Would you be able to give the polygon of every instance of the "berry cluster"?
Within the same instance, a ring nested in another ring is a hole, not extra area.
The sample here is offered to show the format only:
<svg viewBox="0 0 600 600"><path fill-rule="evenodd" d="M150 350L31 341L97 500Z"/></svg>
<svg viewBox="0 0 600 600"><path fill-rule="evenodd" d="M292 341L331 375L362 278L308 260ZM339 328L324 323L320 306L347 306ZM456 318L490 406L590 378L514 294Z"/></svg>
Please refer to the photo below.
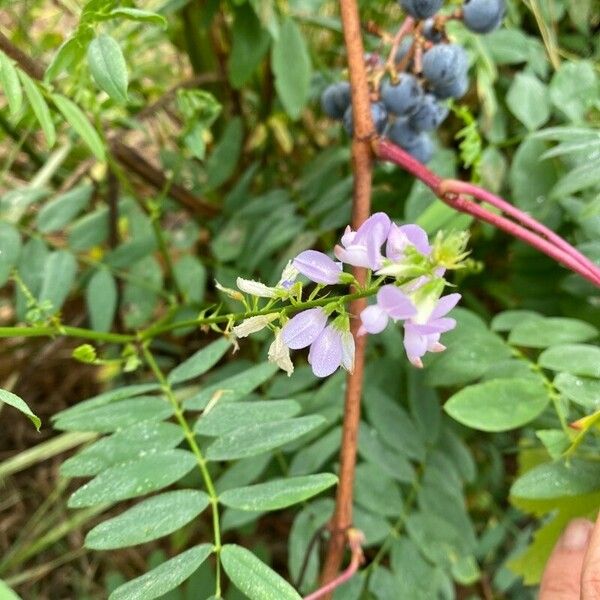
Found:
<svg viewBox="0 0 600 600"><path fill-rule="evenodd" d="M398 0L409 19L391 42L391 51L386 62L377 53L366 56L372 102L371 107L372 117L377 133L387 137L422 163L429 162L435 149L430 135L448 116L449 110L446 99L463 97L469 88L467 53L462 47L449 41L444 28L449 19L459 19L473 32L485 34L500 26L505 10L505 0L464 0L463 7L450 14L438 14L444 0ZM342 121L349 135L353 135L353 119L349 83L344 81L330 85L325 90L321 99L323 111L330 117Z"/></svg>

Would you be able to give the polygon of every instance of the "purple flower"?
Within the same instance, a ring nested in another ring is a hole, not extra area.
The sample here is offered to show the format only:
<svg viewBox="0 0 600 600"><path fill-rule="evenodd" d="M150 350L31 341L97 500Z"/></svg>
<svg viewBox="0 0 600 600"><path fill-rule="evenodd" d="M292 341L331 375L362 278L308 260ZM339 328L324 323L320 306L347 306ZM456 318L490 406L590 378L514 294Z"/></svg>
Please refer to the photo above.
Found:
<svg viewBox="0 0 600 600"><path fill-rule="evenodd" d="M420 253L426 256L431 255L431 247L429 243L427 233L419 226L412 224L400 226L392 223L387 240L386 247L386 257L394 261L401 260L405 255L406 248L411 245Z"/></svg>
<svg viewBox="0 0 600 600"><path fill-rule="evenodd" d="M301 273L307 277L312 281L321 284L329 284L331 285L339 283L342 268L342 264L336 262L324 253L313 250L306 250L298 255L293 262L293 266Z"/></svg>
<svg viewBox="0 0 600 600"><path fill-rule="evenodd" d="M300 349L311 345L317 339L324 329L327 323L327 316L325 312L322 308L319 307L303 311L294 316L291 320L286 323L282 330L282 339L285 345L292 349Z"/></svg>
<svg viewBox="0 0 600 600"><path fill-rule="evenodd" d="M311 345L308 357L308 361L312 368L313 373L318 377L326 377L332 374L342 365L348 371L353 371L355 348L353 338L349 331L343 331L339 329L334 325L328 325Z"/></svg>
<svg viewBox="0 0 600 600"><path fill-rule="evenodd" d="M389 217L384 213L375 213L362 224L356 232L348 226L341 240L342 246L337 245L334 250L335 256L342 262L353 266L369 268L375 270L380 268L383 260L381 248L387 239L391 224Z"/></svg>
<svg viewBox="0 0 600 600"><path fill-rule="evenodd" d="M441 298L432 306L424 306L418 311L416 316L405 323L404 347L411 363L419 368L423 367L422 358L427 352L440 352L446 349L439 341L441 334L450 330L456 326L456 320L444 316L459 302L461 294L455 293Z"/></svg>
<svg viewBox="0 0 600 600"><path fill-rule="evenodd" d="M359 330L359 335L363 335L366 333L376 334L382 332L386 327L390 318L395 321L407 319L416 315L417 310L410 299L397 287L393 285L385 285L377 292L377 304L368 307L361 312L360 316L362 324Z"/></svg>

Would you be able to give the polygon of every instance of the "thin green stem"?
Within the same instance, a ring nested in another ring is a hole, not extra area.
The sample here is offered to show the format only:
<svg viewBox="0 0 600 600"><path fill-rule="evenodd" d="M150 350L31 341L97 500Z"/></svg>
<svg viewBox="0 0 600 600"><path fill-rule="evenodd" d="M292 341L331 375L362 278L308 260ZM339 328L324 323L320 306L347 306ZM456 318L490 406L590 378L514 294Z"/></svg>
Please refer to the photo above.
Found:
<svg viewBox="0 0 600 600"><path fill-rule="evenodd" d="M277 313L284 315L293 314L307 309L325 306L332 303L345 303L376 294L379 288L375 286L365 290L351 294L333 297L326 297L293 305L281 306L268 306L262 309L193 319L164 324L160 322L136 333L124 334L106 332L100 332L84 328L60 325L0 327L0 338L17 337L57 337L61 336L84 339L92 341L123 344L151 340L164 333L184 328L223 323L237 322L250 317L267 315Z"/></svg>
<svg viewBox="0 0 600 600"><path fill-rule="evenodd" d="M560 404L560 394L552 381L545 375L543 368L533 361L522 352L512 346L512 351L517 358L526 362L531 370L541 377L551 400L563 431L569 439L571 436L571 432L563 409Z"/></svg>
<svg viewBox="0 0 600 600"><path fill-rule="evenodd" d="M176 419L183 430L188 444L195 457L207 491L209 496L212 510L215 552L217 556L216 567L216 583L215 596L220 599L221 593L220 562L219 557L221 546L221 537L218 507L218 496L205 459L197 443L192 429L186 419L181 404L175 395L170 385L162 372L151 351L148 342L143 345L143 352L145 359L161 386L163 391L173 408Z"/></svg>

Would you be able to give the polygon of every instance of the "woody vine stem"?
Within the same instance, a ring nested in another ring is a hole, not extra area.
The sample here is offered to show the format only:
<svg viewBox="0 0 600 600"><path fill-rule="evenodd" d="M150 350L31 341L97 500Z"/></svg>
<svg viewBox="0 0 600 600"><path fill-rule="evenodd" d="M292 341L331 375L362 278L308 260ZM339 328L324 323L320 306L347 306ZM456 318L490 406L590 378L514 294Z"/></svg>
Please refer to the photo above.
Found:
<svg viewBox="0 0 600 600"><path fill-rule="evenodd" d="M506 201L479 187L465 182L442 179L393 143L378 138L375 132L370 110L369 93L359 10L356 0L340 0L340 11L346 49L351 90L354 131L352 146L352 165L354 176L352 215L352 226L355 231L369 217L372 180L372 161L376 158L395 163L427 185L438 198L456 210L473 216L477 219L489 223L539 250L583 277L595 286L600 287L600 268L555 233ZM356 345L355 368L347 380L340 460L339 482L334 513L329 525L330 537L321 578L322 588L315 598L330 598L343 558L352 521L353 487L357 450L364 368L365 336L357 337L358 320L354 319L351 326ZM366 306L366 298L357 298L350 306L351 315L357 316ZM354 273L359 283L364 284L364 270L356 269ZM488 204L500 210L502 214L490 211L482 204Z"/></svg>

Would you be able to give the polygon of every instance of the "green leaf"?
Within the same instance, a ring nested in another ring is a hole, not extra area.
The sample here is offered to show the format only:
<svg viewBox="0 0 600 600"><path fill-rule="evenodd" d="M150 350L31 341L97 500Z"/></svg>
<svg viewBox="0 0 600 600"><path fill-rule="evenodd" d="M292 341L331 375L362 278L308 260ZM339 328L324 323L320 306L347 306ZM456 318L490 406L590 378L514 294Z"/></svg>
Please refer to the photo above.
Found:
<svg viewBox="0 0 600 600"><path fill-rule="evenodd" d="M298 119L308 99L310 89L311 67L309 54L305 40L298 26L290 17L283 21L279 35L273 46L271 62L273 72L275 76L275 86L279 97L288 115L293 119Z"/></svg>
<svg viewBox="0 0 600 600"><path fill-rule="evenodd" d="M91 198L93 187L87 183L76 187L48 202L42 207L36 217L36 224L38 229L43 233L51 233L59 230L71 222L88 204Z"/></svg>
<svg viewBox="0 0 600 600"><path fill-rule="evenodd" d="M218 143L209 157L206 163L206 168L208 177L206 186L208 190L216 189L229 180L234 173L241 153L244 133L243 120L238 117L234 117L227 125Z"/></svg>
<svg viewBox="0 0 600 600"><path fill-rule="evenodd" d="M460 385L476 380L480 377L493 365L503 358L511 358L512 350L499 336L488 330L486 324L471 313L463 309L455 309L452 314L457 320L457 328L443 335L442 342L448 347L447 351L434 356L428 357L428 364L425 374L426 380L433 385L447 386Z"/></svg>
<svg viewBox="0 0 600 600"><path fill-rule="evenodd" d="M9 223L0 221L0 287L4 285L9 279L12 269L17 263L21 250L21 236L17 229Z"/></svg>
<svg viewBox="0 0 600 600"><path fill-rule="evenodd" d="M383 440L390 446L408 457L423 460L426 451L424 441L414 423L406 411L378 388L365 390L365 408L370 422Z"/></svg>
<svg viewBox="0 0 600 600"><path fill-rule="evenodd" d="M569 118L572 122L582 122L587 112L593 105L598 96L599 90L598 79L594 70L593 62L582 60L577 62L567 61L563 62L559 69L554 75L550 84L550 98L555 107Z"/></svg>
<svg viewBox="0 0 600 600"><path fill-rule="evenodd" d="M163 16L155 12L134 8L123 7L121 8L116 8L112 10L108 14L109 17L126 19L140 22L147 23L161 27L165 29L167 28L167 21Z"/></svg>
<svg viewBox="0 0 600 600"><path fill-rule="evenodd" d="M181 528L201 513L208 506L210 499L208 495L201 491L186 489L168 492L155 496L144 501L115 517L103 522L92 529L85 538L85 546L92 549L104 550L128 547L148 542L165 536Z"/></svg>
<svg viewBox="0 0 600 600"><path fill-rule="evenodd" d="M267 52L270 44L270 37L268 32L264 29L252 8L248 4L244 4L235 9L235 18L232 30L232 39L233 43L228 63L229 78L233 87L238 89L247 83L257 69L261 61Z"/></svg>
<svg viewBox="0 0 600 600"><path fill-rule="evenodd" d="M108 239L109 227L109 211L107 206L102 206L77 220L70 228L67 235L67 240L70 248L74 251L84 251L101 244Z"/></svg>
<svg viewBox="0 0 600 600"><path fill-rule="evenodd" d="M277 366L269 362L265 362L254 366L238 374L223 380L216 384L209 386L196 395L183 402L187 410L200 410L206 407L209 402L214 398L219 398L220 402L225 401L232 402L244 397L271 378L274 373L278 370Z"/></svg>
<svg viewBox="0 0 600 600"><path fill-rule="evenodd" d="M56 132L50 111L45 99L39 89L38 84L31 79L24 71L19 71L19 76L23 84L23 88L33 111L43 130L46 140L47 145L50 149L56 143Z"/></svg>
<svg viewBox="0 0 600 600"><path fill-rule="evenodd" d="M82 58L85 53L84 41L87 47L86 35L81 36L77 35L68 39L60 46L54 55L51 62L47 68L44 77L45 81L51 82L64 71L68 71Z"/></svg>
<svg viewBox="0 0 600 600"><path fill-rule="evenodd" d="M600 380L596 379L589 379L585 377L580 377L567 373L558 373L554 380L554 385L565 397L589 410L594 412L600 409Z"/></svg>
<svg viewBox="0 0 600 600"><path fill-rule="evenodd" d="M503 332L510 331L524 320L543 316L536 312L527 310L508 310L497 314L491 321L491 329L494 331Z"/></svg>
<svg viewBox="0 0 600 600"><path fill-rule="evenodd" d="M519 346L535 348L545 348L555 344L587 341L597 337L599 331L593 326L580 320L567 318L546 318L536 317L522 321L513 328L508 339L509 343Z"/></svg>
<svg viewBox="0 0 600 600"><path fill-rule="evenodd" d="M77 105L67 98L59 94L52 94L52 99L54 103L69 124L76 131L98 160L103 161L106 159L106 155L103 143L98 133L90 123L86 116Z"/></svg>
<svg viewBox="0 0 600 600"><path fill-rule="evenodd" d="M14 394L6 390L0 389L0 401L12 406L27 416L32 422L38 431L39 431L41 424L40 418L36 416L22 399Z"/></svg>
<svg viewBox="0 0 600 600"><path fill-rule="evenodd" d="M578 459L572 459L568 462L562 461L542 464L530 470L515 481L511 488L511 496L525 499L538 500L545 500L566 497L572 497L600 491L600 466L597 462Z"/></svg>
<svg viewBox="0 0 600 600"><path fill-rule="evenodd" d="M288 475L305 475L317 472L322 466L338 453L341 437L341 427L333 427L327 434L320 436L312 443L303 447L300 451L296 452L289 467Z"/></svg>
<svg viewBox="0 0 600 600"><path fill-rule="evenodd" d="M545 408L549 401L549 395L540 381L527 379L496 379L467 387L452 396L444 406L444 410L454 419L466 426L484 431L505 431L519 427L529 422L538 416Z"/></svg>
<svg viewBox="0 0 600 600"><path fill-rule="evenodd" d="M144 421L105 437L82 449L75 455L63 462L60 467L60 475L67 477L75 477L94 476L112 465L140 458L147 455L176 447L184 438L183 430L177 425L168 422Z"/></svg>
<svg viewBox="0 0 600 600"><path fill-rule="evenodd" d="M16 116L22 108L23 93L16 68L10 58L0 50L0 85L6 97L8 104L11 116Z"/></svg>
<svg viewBox="0 0 600 600"><path fill-rule="evenodd" d="M361 422L359 436L359 454L367 461L377 466L390 477L400 482L411 483L414 479L415 475L413 467L405 456L397 453L383 443L381 440L378 431Z"/></svg>
<svg viewBox="0 0 600 600"><path fill-rule="evenodd" d="M597 158L592 158L570 171L558 181L552 190L551 195L556 198L561 198L599 184L600 182L600 160Z"/></svg>
<svg viewBox="0 0 600 600"><path fill-rule="evenodd" d="M375 464L361 463L356 469L356 473L354 491L355 502L367 510L375 514L395 518L402 513L403 507L402 497L398 483L392 480L387 474L383 473Z"/></svg>
<svg viewBox="0 0 600 600"><path fill-rule="evenodd" d="M45 263L44 272L39 298L39 303L49 302L52 308L52 312L56 312L60 310L70 292L74 282L77 270L77 262L75 256L70 252L66 250L58 250L49 254Z"/></svg>
<svg viewBox="0 0 600 600"><path fill-rule="evenodd" d="M135 398L122 400L118 403L95 407L85 411L57 418L53 424L56 429L67 431L95 431L104 433L116 431L144 421L157 421L165 419L173 414L173 409L170 403L164 398L155 396L143 396Z"/></svg>
<svg viewBox="0 0 600 600"><path fill-rule="evenodd" d="M145 383L120 387L107 391L83 401L75 405L57 413L52 418L53 421L64 418L71 418L84 412L96 407L102 406L125 399L137 396L160 389L160 385L155 383Z"/></svg>
<svg viewBox="0 0 600 600"><path fill-rule="evenodd" d="M163 488L179 480L196 466L196 459L192 453L179 449L175 449L144 456L138 459L114 465L102 472L71 495L68 502L69 508L76 508L113 503L122 500L138 497Z"/></svg>
<svg viewBox="0 0 600 600"><path fill-rule="evenodd" d="M227 338L223 337L201 349L183 362L170 372L167 378L168 382L172 385L184 382L202 375L212 368L222 357L231 346L231 342Z"/></svg>
<svg viewBox="0 0 600 600"><path fill-rule="evenodd" d="M268 423L260 423L240 428L218 439L210 445L206 451L206 460L231 460L260 454L281 446L311 431L324 423L325 419L317 414L293 419L289 419Z"/></svg>
<svg viewBox="0 0 600 600"><path fill-rule="evenodd" d="M229 544L223 546L220 557L224 569L233 584L251 600L301 600L301 596L279 575L248 550L237 545Z"/></svg>
<svg viewBox="0 0 600 600"><path fill-rule="evenodd" d="M187 302L201 303L204 298L207 276L205 267L199 259L192 255L186 254L179 259L174 265L174 276L178 286Z"/></svg>
<svg viewBox="0 0 600 600"><path fill-rule="evenodd" d="M127 96L128 78L127 67L123 54L119 45L114 38L107 35L101 35L90 42L87 53L88 64L91 72L98 86L110 96L116 102L125 104L127 101Z"/></svg>
<svg viewBox="0 0 600 600"><path fill-rule="evenodd" d="M0 580L0 598L3 600L21 600L21 597L16 594L4 581Z"/></svg>
<svg viewBox="0 0 600 600"><path fill-rule="evenodd" d="M265 511L278 510L301 502L318 494L336 484L338 479L335 475L327 473L295 477L289 477L244 487L227 490L220 495L219 499L222 504L237 509L248 511Z"/></svg>
<svg viewBox="0 0 600 600"><path fill-rule="evenodd" d="M600 347L582 344L565 344L550 347L541 354L538 360L539 365L543 367L554 371L563 372L586 377L600 378Z"/></svg>
<svg viewBox="0 0 600 600"><path fill-rule="evenodd" d="M161 596L174 589L191 576L214 550L212 544L201 544L190 549L163 563L147 573L122 585L110 594L109 600L152 600Z"/></svg>
<svg viewBox="0 0 600 600"><path fill-rule="evenodd" d="M194 430L197 434L209 436L220 436L231 433L241 427L249 426L291 418L300 412L301 406L293 400L272 400L265 401L241 402L218 404L207 413L202 415L197 421Z"/></svg>
<svg viewBox="0 0 600 600"><path fill-rule="evenodd" d="M89 313L90 321L92 327L95 331L108 332L112 325L117 307L118 295L117 285L115 279L108 269L103 268L99 268L90 279L86 288L86 301Z"/></svg>
<svg viewBox="0 0 600 600"><path fill-rule="evenodd" d="M550 105L547 88L538 78L533 75L526 73L517 73L514 78L506 97L507 104L512 113L531 131L536 130L548 120L550 116Z"/></svg>

